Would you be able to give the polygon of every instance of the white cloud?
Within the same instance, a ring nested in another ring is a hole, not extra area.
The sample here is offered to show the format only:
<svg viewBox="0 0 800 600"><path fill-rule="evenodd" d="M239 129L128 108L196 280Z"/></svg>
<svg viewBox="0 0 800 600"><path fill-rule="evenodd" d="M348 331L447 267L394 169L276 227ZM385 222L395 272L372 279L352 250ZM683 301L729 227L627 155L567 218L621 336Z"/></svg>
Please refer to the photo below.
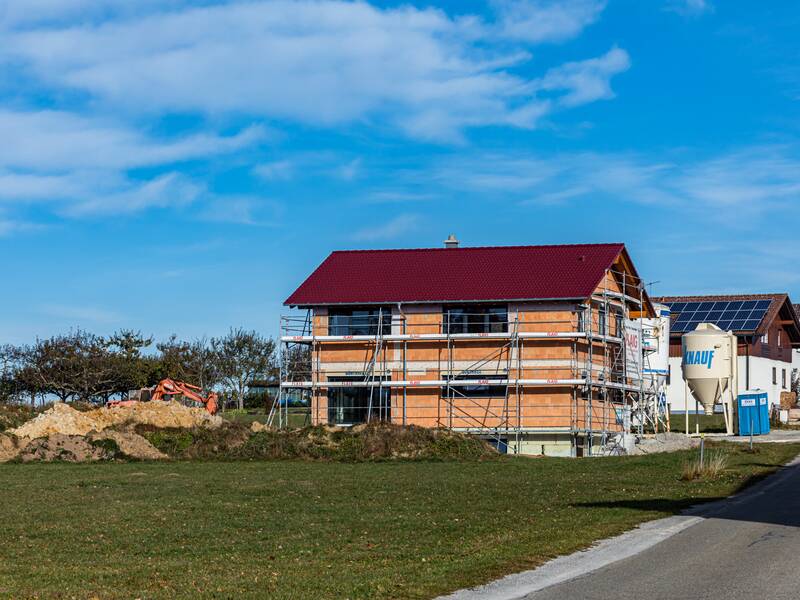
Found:
<svg viewBox="0 0 800 600"><path fill-rule="evenodd" d="M267 129L255 125L230 136L202 133L166 138L150 136L129 126L98 117L88 117L64 111L15 111L0 109L0 198L0 202L54 202L59 215L74 217L132 213L154 208L179 207L195 201L203 187L174 172L143 179L129 177L128 171L139 168L164 167L189 160L202 159L228 154L250 147L267 138Z"/></svg>
<svg viewBox="0 0 800 600"><path fill-rule="evenodd" d="M604 55L597 58L566 64L548 71L538 84L537 88L548 91L562 91L567 92L558 99L561 105L572 107L600 100L613 98L614 94L610 85L610 81L613 76L629 69L630 65L630 58L624 50L614 47Z"/></svg>
<svg viewBox="0 0 800 600"><path fill-rule="evenodd" d="M605 0L496 0L492 3L496 8L502 27L502 33L507 37L536 43L565 41L579 35L584 28L596 21L605 7Z"/></svg>
<svg viewBox="0 0 800 600"><path fill-rule="evenodd" d="M209 201L199 215L201 219L221 223L267 227L272 227L278 224L284 212L284 206L280 203L263 197L239 196L224 196L213 198Z"/></svg>
<svg viewBox="0 0 800 600"><path fill-rule="evenodd" d="M714 8L712 4L707 0L670 0L666 6L666 10L677 13L683 16L698 16L709 12L713 12Z"/></svg>
<svg viewBox="0 0 800 600"><path fill-rule="evenodd" d="M382 122L423 140L458 141L464 128L491 125L532 127L552 109L549 100L536 98L536 83L506 69L530 58L524 47L508 48L508 42L531 43L569 39L598 17L605 3L594 0L569 0L564 3L518 0L497 2L497 23L472 16L453 18L438 10L407 7L382 9L363 2L322 1L231 2L197 6L173 3L166 8L138 9L135 18L107 0L106 18L86 21L76 17L66 24L41 26L37 22L5 31L0 63L20 65L47 85L88 94L104 105L143 115L167 112L198 112L206 115L245 114L322 126ZM592 72L552 74L538 89L566 91L567 105L611 96L608 79L623 69L623 51L599 58Z"/></svg>
<svg viewBox="0 0 800 600"><path fill-rule="evenodd" d="M264 127L254 126L228 137L204 133L196 134L174 139L158 139L146 136L134 128L100 118L87 117L64 111L15 111L0 108L0 168L30 169L35 171L82 169L105 169L133 168L166 164L232 152L253 144L267 137Z"/></svg>
<svg viewBox="0 0 800 600"><path fill-rule="evenodd" d="M107 324L118 322L121 320L121 316L114 311L105 308L94 306L82 306L59 304L44 304L38 308L42 314L75 324L89 323L96 324L102 323Z"/></svg>
<svg viewBox="0 0 800 600"><path fill-rule="evenodd" d="M70 203L64 206L60 211L64 216L77 217L130 214L153 208L173 208L185 206L195 201L203 191L202 187L178 173L168 173L142 183L127 182L119 189L113 189L104 194L100 189L93 193L77 197Z"/></svg>
<svg viewBox="0 0 800 600"><path fill-rule="evenodd" d="M352 239L360 241L377 241L395 238L399 237L412 231L417 228L420 222L420 217L415 214L402 214L383 224L372 227L367 227L357 231L353 234Z"/></svg>
<svg viewBox="0 0 800 600"><path fill-rule="evenodd" d="M360 157L351 160L335 169L335 175L339 178L345 181L352 181L359 177L362 171L362 160Z"/></svg>
<svg viewBox="0 0 800 600"><path fill-rule="evenodd" d="M280 160L272 162L261 164L254 167L253 172L258 176L267 180L289 180L293 178L295 169L294 163L288 160Z"/></svg>
<svg viewBox="0 0 800 600"><path fill-rule="evenodd" d="M670 207L738 227L751 226L766 215L799 208L800 188L800 150L785 146L758 146L706 158L690 157L687 153L669 154L662 158L635 154L565 153L549 156L538 156L521 153L475 154L446 161L424 175L419 173L409 176L416 186L424 177L438 185L487 198L515 199L526 205L608 200Z"/></svg>
<svg viewBox="0 0 800 600"><path fill-rule="evenodd" d="M697 201L721 211L735 210L760 213L774 210L787 205L796 204L800 194L800 161L790 155L786 147L758 147L729 154L692 165L676 180L676 186ZM742 216L740 212L732 216L736 218Z"/></svg>

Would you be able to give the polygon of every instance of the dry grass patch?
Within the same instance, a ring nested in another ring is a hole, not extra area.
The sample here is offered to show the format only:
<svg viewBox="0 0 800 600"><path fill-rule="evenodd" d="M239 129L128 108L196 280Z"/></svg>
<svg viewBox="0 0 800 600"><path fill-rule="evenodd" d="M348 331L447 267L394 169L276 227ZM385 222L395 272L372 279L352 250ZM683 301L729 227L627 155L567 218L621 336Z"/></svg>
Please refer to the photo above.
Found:
<svg viewBox="0 0 800 600"><path fill-rule="evenodd" d="M729 462L727 454L720 450L709 451L703 459L698 457L685 463L682 470L681 479L685 481L693 481L703 479L708 479L712 480L717 479L724 474Z"/></svg>

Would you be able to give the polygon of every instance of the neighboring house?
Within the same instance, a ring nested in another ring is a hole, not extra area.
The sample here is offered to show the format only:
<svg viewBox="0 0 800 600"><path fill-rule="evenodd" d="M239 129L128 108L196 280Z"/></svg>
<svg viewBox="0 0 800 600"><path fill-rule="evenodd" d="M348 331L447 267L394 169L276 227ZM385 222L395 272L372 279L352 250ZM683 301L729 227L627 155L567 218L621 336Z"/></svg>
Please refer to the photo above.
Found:
<svg viewBox="0 0 800 600"><path fill-rule="evenodd" d="M695 399L686 389L681 370L681 340L683 333L694 330L699 323L708 322L735 333L738 339L739 392L754 389L767 390L771 405L780 403L780 393L791 389L792 379L800 366L800 321L788 294L725 295L711 296L673 296L657 298L652 301L667 305L671 312L670 355L670 373L667 396L672 411L684 411L688 392L689 411L695 411Z"/></svg>
<svg viewBox="0 0 800 600"><path fill-rule="evenodd" d="M311 372L284 372L282 389L311 389L313 423L347 426L378 419L400 424L450 428L483 436L508 452L577 456L605 451L618 442L631 406L641 394L639 338L630 320L655 314L624 244L459 248L452 239L446 248L333 252L285 302L287 306L309 310L306 316L284 319L281 340L288 352L297 344L311 349Z"/></svg>

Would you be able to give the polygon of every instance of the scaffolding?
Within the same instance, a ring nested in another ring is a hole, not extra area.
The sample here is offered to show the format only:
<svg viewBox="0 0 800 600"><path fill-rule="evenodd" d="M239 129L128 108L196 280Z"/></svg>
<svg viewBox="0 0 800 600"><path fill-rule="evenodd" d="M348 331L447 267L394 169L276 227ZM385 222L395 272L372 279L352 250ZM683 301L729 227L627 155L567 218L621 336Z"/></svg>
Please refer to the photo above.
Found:
<svg viewBox="0 0 800 600"><path fill-rule="evenodd" d="M396 423L443 427L478 435L518 453L525 434L569 435L575 456L620 453L631 430L632 413L647 402L642 360L629 365L629 337L632 330L641 349L642 329L629 327L644 313L644 290L631 274L609 270L601 288L584 302L507 302L505 318L490 322L480 331L466 331L452 320L451 311L443 308L439 319L413 317L433 315L429 312L407 313L407 305L382 306L376 316L354 328L352 334L332 335L328 324L315 326L315 317L310 310L304 315L281 317L280 392L270 413L270 423L283 427L288 425L288 394L299 389L308 393L312 423L351 424L338 418L349 411L363 421L384 420ZM349 406L336 394L360 394ZM458 316L469 319L486 313L468 313L461 309ZM538 348L549 348L553 358L541 357ZM608 278L613 278L619 291L608 289ZM357 369L354 354L362 352ZM305 361L297 361L297 354L304 353ZM560 318L541 318L556 313ZM335 359L346 352L347 359Z"/></svg>

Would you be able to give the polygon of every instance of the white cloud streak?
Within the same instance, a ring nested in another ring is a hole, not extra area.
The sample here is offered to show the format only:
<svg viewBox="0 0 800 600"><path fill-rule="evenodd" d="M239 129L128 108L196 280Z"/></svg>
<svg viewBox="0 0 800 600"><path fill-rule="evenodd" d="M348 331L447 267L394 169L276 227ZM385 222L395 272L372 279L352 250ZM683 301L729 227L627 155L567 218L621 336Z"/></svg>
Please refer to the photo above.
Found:
<svg viewBox="0 0 800 600"><path fill-rule="evenodd" d="M421 220L418 214L401 214L385 223L371 227L367 227L357 231L353 234L352 238L357 241L372 242L397 238L414 230L419 224Z"/></svg>
<svg viewBox="0 0 800 600"><path fill-rule="evenodd" d="M161 165L236 151L265 138L266 132L263 127L254 126L235 135L226 137L203 133L175 139L159 139L147 137L135 129L98 118L87 117L64 111L13 111L0 109L0 168L12 168L38 170L107 169L131 168Z"/></svg>
<svg viewBox="0 0 800 600"><path fill-rule="evenodd" d="M364 2L324 1L225 2L202 6L172 4L168 8L146 12L141 6L135 18L107 0L109 18L98 22L76 20L63 25L12 27L5 33L0 63L24 65L47 85L86 93L106 104L137 114L189 111L211 116L230 113L282 119L319 126L384 122L416 138L457 142L464 128L491 125L532 127L554 107L548 99L537 98L537 89L564 94L564 107L611 96L608 79L627 68L623 50L585 64L575 63L539 82L511 74L507 69L528 59L526 48L507 48L508 41L526 44L569 39L599 17L605 2L590 0L547 1L519 0L497 2L497 23L473 17L452 18L440 10L411 8L381 9ZM20 15L19 0L11 0Z"/></svg>
<svg viewBox="0 0 800 600"><path fill-rule="evenodd" d="M695 17L706 13L713 12L714 8L712 4L707 0L670 0L666 5L666 10L677 13L685 17Z"/></svg>
<svg viewBox="0 0 800 600"><path fill-rule="evenodd" d="M536 43L564 41L575 37L598 19L606 4L605 0L495 0L493 4L497 10L503 35L508 38Z"/></svg>
<svg viewBox="0 0 800 600"><path fill-rule="evenodd" d="M738 227L751 226L762 216L783 210L800 208L800 162L796 148L781 146L756 146L705 158L690 158L686 155L668 156L661 160L630 154L572 153L546 157L516 153L482 154L449 161L430 171L427 176L438 186L489 197L517 198L522 204L533 205L574 202L586 200L608 200L677 208ZM418 173L414 178L415 184L421 177Z"/></svg>

